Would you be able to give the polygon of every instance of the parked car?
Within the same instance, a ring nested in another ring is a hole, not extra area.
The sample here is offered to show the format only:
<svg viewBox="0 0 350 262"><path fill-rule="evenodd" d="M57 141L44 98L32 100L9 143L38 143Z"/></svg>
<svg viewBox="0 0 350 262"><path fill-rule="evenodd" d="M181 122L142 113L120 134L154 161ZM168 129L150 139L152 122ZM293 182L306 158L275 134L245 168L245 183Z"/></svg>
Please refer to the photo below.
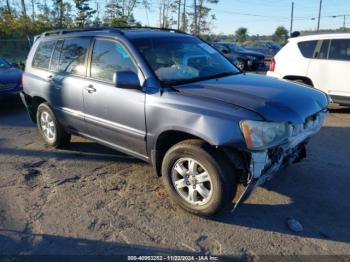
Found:
<svg viewBox="0 0 350 262"><path fill-rule="evenodd" d="M22 88L21 84L21 80L22 72L15 63L11 64L5 59L6 58L0 56L0 105L8 104L20 101L20 99L19 94Z"/></svg>
<svg viewBox="0 0 350 262"><path fill-rule="evenodd" d="M235 63L237 67L241 70L257 70L257 69L265 67L265 58L263 54L261 53L247 50L244 48L235 44L228 42L217 42L212 44L216 48L228 58L232 60L234 59L238 62Z"/></svg>
<svg viewBox="0 0 350 262"><path fill-rule="evenodd" d="M350 70L350 33L344 34L332 34L316 35L291 38L286 46L277 54L272 63L268 75L283 79L300 82L318 89L326 93L337 103L346 105L350 105L350 78L349 74Z"/></svg>
<svg viewBox="0 0 350 262"><path fill-rule="evenodd" d="M23 78L24 89L21 96L32 120L37 123L40 134L48 146L57 147L70 143L71 134L80 135L153 164L157 174L161 176L170 196L183 208L192 213L203 216L213 215L231 202L236 192L237 183L242 183L251 189L268 179L286 164L300 161L305 155L305 147L308 141L322 126L328 104L328 96L321 91L288 82L253 74L243 74L218 51L197 37L173 30L142 28L99 28L101 29L62 30L44 33L34 44L29 54Z"/></svg>
<svg viewBox="0 0 350 262"><path fill-rule="evenodd" d="M249 50L259 52L264 54L266 59L267 60L271 60L279 51L282 47L282 46L277 43L273 41L270 41L259 40L250 42L244 44L243 47Z"/></svg>

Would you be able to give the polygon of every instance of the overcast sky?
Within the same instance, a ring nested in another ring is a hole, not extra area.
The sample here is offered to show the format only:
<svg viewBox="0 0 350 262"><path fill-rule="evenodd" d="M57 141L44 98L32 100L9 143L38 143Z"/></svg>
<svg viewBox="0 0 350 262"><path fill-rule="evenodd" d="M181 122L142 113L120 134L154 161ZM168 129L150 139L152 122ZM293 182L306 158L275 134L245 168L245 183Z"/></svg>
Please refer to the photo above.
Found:
<svg viewBox="0 0 350 262"><path fill-rule="evenodd" d="M211 5L213 14L215 14L217 19L214 23L212 31L216 33L233 34L237 28L242 26L247 27L250 34L272 34L277 26L284 25L289 31L290 26L291 6L292 0L219 0L219 4L215 5ZM323 4L321 24L321 29L340 28L343 24L343 15L346 14L346 24L350 28L350 0L323 0ZM295 5L294 16L295 14L294 30L299 30L316 29L317 23L319 0L294 0ZM150 26L159 26L158 9L158 0L152 0L151 10L148 14L148 20L146 10L139 8L135 11L135 16L136 20L141 21L145 26L148 22ZM193 0L187 0L188 10L193 3ZM340 16L335 18L330 16ZM316 17L316 21L311 19Z"/></svg>

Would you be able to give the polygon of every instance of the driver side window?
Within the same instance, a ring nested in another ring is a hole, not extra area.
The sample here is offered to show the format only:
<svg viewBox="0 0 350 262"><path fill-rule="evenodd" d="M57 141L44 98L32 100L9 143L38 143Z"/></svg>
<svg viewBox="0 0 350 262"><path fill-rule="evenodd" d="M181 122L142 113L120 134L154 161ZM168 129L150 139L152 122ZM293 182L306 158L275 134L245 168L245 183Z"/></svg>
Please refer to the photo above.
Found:
<svg viewBox="0 0 350 262"><path fill-rule="evenodd" d="M97 39L94 44L91 62L91 70L90 74L91 78L109 82L113 82L113 73L121 71L130 71L138 73L138 71L125 47L118 43L114 41L110 40Z"/></svg>

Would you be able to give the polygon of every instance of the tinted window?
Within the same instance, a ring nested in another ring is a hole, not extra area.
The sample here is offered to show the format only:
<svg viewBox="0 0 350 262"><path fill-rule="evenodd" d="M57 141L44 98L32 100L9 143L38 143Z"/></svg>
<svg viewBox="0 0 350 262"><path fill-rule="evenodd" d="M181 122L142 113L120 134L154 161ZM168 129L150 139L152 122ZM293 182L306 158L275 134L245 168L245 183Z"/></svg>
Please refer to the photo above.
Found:
<svg viewBox="0 0 350 262"><path fill-rule="evenodd" d="M10 66L8 62L4 59L0 57L0 69L6 69L10 68Z"/></svg>
<svg viewBox="0 0 350 262"><path fill-rule="evenodd" d="M86 38L79 39L68 39L63 42L62 50L59 61L59 71L71 74L84 76L86 72L85 59L90 40Z"/></svg>
<svg viewBox="0 0 350 262"><path fill-rule="evenodd" d="M56 45L54 52L52 56L50 68L50 70L57 71L59 71L60 67L59 65L62 46L63 45L63 41L61 40L59 40Z"/></svg>
<svg viewBox="0 0 350 262"><path fill-rule="evenodd" d="M131 39L150 66L163 85L188 83L240 73L241 72L220 53L215 49L197 38L188 36L181 36L175 35L167 37L139 38Z"/></svg>
<svg viewBox="0 0 350 262"><path fill-rule="evenodd" d="M300 42L299 41L298 46L303 56L307 58L312 58L314 53L315 48L317 44L317 43L316 39L315 41L306 41Z"/></svg>
<svg viewBox="0 0 350 262"><path fill-rule="evenodd" d="M48 41L46 42L41 42L39 46L34 57L32 66L35 67L46 69L50 68L49 67L51 57L53 50L55 46L56 41Z"/></svg>
<svg viewBox="0 0 350 262"><path fill-rule="evenodd" d="M343 60L350 61L350 39L339 39L335 40L332 40L329 55L329 59L339 60Z"/></svg>
<svg viewBox="0 0 350 262"><path fill-rule="evenodd" d="M127 50L120 44L116 42L107 40L96 40L94 45L93 50L91 65L91 77L93 78L111 82L113 79L113 73L120 71L132 71L137 73L137 70L131 59L131 58Z"/></svg>
<svg viewBox="0 0 350 262"><path fill-rule="evenodd" d="M319 53L318 56L319 59L327 59L329 47L330 41L328 40L324 40L323 42Z"/></svg>

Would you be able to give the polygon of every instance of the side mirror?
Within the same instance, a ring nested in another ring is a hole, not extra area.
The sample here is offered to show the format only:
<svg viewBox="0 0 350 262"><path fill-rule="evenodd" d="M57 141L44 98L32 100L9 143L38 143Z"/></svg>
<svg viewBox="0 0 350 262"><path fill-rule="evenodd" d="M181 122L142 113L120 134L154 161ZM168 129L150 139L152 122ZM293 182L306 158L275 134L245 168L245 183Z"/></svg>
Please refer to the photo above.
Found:
<svg viewBox="0 0 350 262"><path fill-rule="evenodd" d="M138 89L141 87L139 78L138 77L136 73L131 71L120 71L113 74L113 82L115 86L119 88L132 89Z"/></svg>

